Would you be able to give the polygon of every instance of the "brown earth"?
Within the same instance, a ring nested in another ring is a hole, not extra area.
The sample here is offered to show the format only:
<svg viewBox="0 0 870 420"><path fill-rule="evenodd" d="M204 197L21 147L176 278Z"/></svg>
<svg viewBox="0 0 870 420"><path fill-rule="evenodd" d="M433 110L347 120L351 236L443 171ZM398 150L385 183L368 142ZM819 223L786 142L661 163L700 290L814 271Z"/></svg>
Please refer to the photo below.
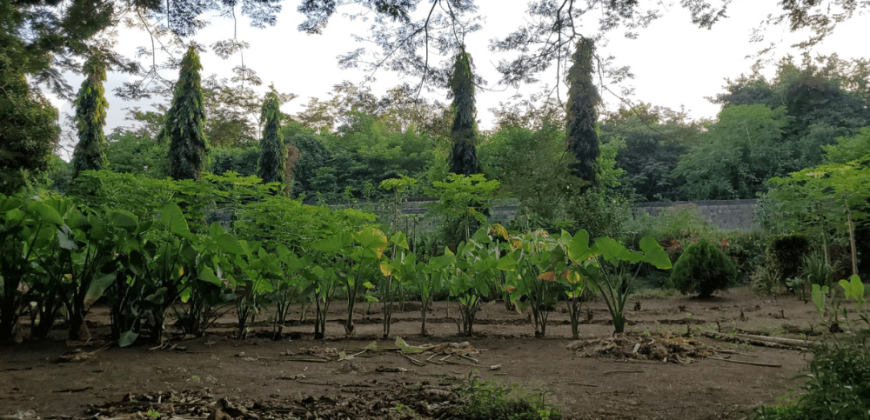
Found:
<svg viewBox="0 0 870 420"><path fill-rule="evenodd" d="M798 385L793 379L805 365L807 355L796 349L759 347L726 341L729 332L745 332L803 339L819 322L812 305L791 297L759 297L742 288L705 300L682 297L641 300L640 311L628 310L628 339L652 343L657 336L704 347L686 354L697 357L661 361L659 350L641 350L645 357L630 357L630 351L589 353L570 349L570 325L561 308L551 314L546 338L533 338L533 328L525 316L507 310L502 303L487 304L479 315L474 337L457 336L455 305L438 302L428 315L429 337L420 337L420 311L396 312L389 340L380 339L382 328L378 304L358 306L356 336L344 338L342 302L333 303L326 339L314 341L311 321L291 323L280 342L269 339L271 327L265 320L258 323L246 340L232 338L234 314L225 315L204 338L175 337L165 349L151 350L152 345L143 342L130 348L102 347L108 333L106 308L94 308L88 319L93 339L86 345L64 342L64 330L56 329L51 340L0 345L0 418L92 418L96 414L115 418L154 408L168 418L171 409L182 418L205 418L223 397L229 401L226 415L253 418L297 418L352 419L409 418L404 405L428 419L440 404L451 404L451 388L471 375L504 383L516 382L529 393L544 394L547 402L560 407L566 419L703 419L742 418L750 407L772 402ZM414 355L423 367L395 351L367 352L342 362L329 351L327 363L313 361L314 356L300 356L315 347L356 353L375 340L380 346L392 346L397 335L413 345L468 341L479 353L468 359L457 356L439 363L443 356ZM604 303L594 302L583 305L592 309L592 320L580 326L582 339L590 343L609 342L612 330ZM777 367L747 365L711 359L707 355ZM723 332L722 340L711 338L713 332ZM688 340L687 328L696 340Z"/></svg>

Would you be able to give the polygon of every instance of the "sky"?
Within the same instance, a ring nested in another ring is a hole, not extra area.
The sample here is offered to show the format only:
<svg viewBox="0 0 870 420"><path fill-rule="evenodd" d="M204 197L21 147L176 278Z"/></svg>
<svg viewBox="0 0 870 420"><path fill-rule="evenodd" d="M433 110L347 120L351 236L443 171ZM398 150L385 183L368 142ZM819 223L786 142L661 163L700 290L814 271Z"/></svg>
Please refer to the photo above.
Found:
<svg viewBox="0 0 870 420"><path fill-rule="evenodd" d="M755 58L747 58L773 42L777 45L775 52L765 58L776 59L790 53L799 57L801 52L789 46L806 38L807 33L791 34L783 26L767 30L765 43L750 43L750 34L768 14L778 12L777 0L743 0L732 3L726 19L719 22L710 30L694 27L689 12L676 5L666 6L662 11L664 16L639 32L639 37L633 40L622 37L620 31L610 34L608 44L599 50L599 54L616 56L616 64L631 66L635 78L626 83L635 89L630 99L676 109L684 108L692 119L715 118L720 108L706 99L722 92L726 79L750 73ZM304 17L296 10L299 0L285 0L276 26L260 29L251 27L243 18L238 23L238 37L252 46L244 52L245 64L255 70L264 82L260 87L264 92L272 82L279 91L297 94L298 98L282 106L282 111L293 114L302 110L312 96L327 100L333 86L345 80L360 84L367 73L354 69L338 69L337 56L361 46L352 39L352 34L366 35L366 28L360 21L352 22L336 14L321 35L309 35L297 30ZM467 50L474 58L477 73L489 82L487 90L479 91L476 97L480 129L490 129L494 122L490 109L518 94L525 95L541 92L542 85L527 85L517 89L497 85L496 63L507 56L488 51L489 39L503 36L517 28L524 20L527 0L477 0L484 20L483 29L466 37ZM838 27L835 33L813 49L814 53L830 54L835 52L843 59L862 58L866 28L870 21L869 16L856 16ZM109 93L129 78L126 74L110 73L106 85L109 104L106 132L131 123L125 121L126 109L137 105L148 110L148 102L127 102ZM210 25L193 37L197 43L209 45L233 37L233 20L212 16ZM204 77L214 73L221 77L230 77L232 68L240 64L238 55L223 60L211 52L201 56ZM147 32L121 28L117 50L131 57L137 48L150 43ZM373 93L379 96L402 82L414 83L418 80L380 70L371 86ZM604 91L605 109L614 110L620 105L617 98ZM72 104L47 95L62 112L72 112ZM436 90L426 96L446 102L446 90ZM541 75L542 83L555 84L555 73ZM68 79L76 89L81 82L81 77L69 74ZM769 66L763 74L773 76L773 66ZM164 75L169 78L178 78L170 72Z"/></svg>

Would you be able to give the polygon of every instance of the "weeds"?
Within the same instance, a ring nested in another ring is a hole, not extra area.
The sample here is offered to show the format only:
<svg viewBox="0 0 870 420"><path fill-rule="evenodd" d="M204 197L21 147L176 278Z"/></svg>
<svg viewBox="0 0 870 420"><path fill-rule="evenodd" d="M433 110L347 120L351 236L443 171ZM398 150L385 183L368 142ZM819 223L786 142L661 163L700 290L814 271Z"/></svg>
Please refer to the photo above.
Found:
<svg viewBox="0 0 870 420"><path fill-rule="evenodd" d="M458 397L458 401L449 414L449 418L460 420L561 420L562 416L558 409L544 400L548 392L527 393L522 391L515 383L508 386L497 384L491 381L481 381L472 376L468 381L454 390Z"/></svg>

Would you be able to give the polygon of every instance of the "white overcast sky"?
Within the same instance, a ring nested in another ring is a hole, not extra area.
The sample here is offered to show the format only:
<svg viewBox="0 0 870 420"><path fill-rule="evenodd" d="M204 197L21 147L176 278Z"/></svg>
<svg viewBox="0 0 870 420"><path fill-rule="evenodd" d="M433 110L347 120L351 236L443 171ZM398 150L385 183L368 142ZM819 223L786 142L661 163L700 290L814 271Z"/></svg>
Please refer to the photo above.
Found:
<svg viewBox="0 0 870 420"><path fill-rule="evenodd" d="M765 44L749 43L750 33L768 14L779 12L776 0L737 0L730 6L728 18L716 24L712 30L700 29L692 25L689 13L677 5L668 6L663 17L655 21L634 40L623 38L620 31L609 34L610 43L600 54L616 56L618 65L629 65L636 76L629 84L636 89L632 99L677 109L684 105L692 119L714 118L720 109L705 99L722 91L726 78L734 78L749 72L754 60L745 58L772 42L779 44L774 59L789 53L800 55L790 45L802 39L807 34L790 34L784 26L768 31ZM351 37L352 33L366 35L363 24L349 21L338 15L334 16L322 35L308 35L297 30L304 17L296 10L299 0L285 0L276 26L260 29L251 27L242 19L238 24L239 38L250 43L252 47L245 51L245 64L258 72L264 83L261 90L273 82L279 91L294 93L299 97L281 108L284 112L297 113L311 97L327 98L332 86L344 80L360 83L365 76L360 70L338 70L336 57L358 47ZM478 0L481 15L485 18L482 30L469 35L466 41L468 50L474 57L477 72L489 82L489 87L500 91L480 91L477 95L478 118L482 129L489 129L494 122L489 110L518 92L497 85L498 76L494 66L502 56L489 52L487 47L491 38L507 34L523 22L527 0ZM828 54L835 52L843 59L858 58L864 53L868 16L857 16L842 25L814 52ZM197 43L209 45L216 41L232 37L232 20L215 16L208 27L195 36ZM239 64L238 55L224 61L211 52L202 56L203 77L214 73L229 78L231 68ZM131 57L137 46L150 44L147 33L124 29L120 31L119 51ZM125 109L134 105L147 106L124 101L112 95L108 97L110 107L106 132L119 125L125 125ZM402 81L398 75L381 70L372 88L378 96ZM108 95L126 79L127 75L111 73L106 88ZM603 93L609 110L619 105L613 96ZM518 91L523 94L539 92L541 86L527 86ZM52 99L61 111L70 112L71 104ZM543 75L542 80L552 86L555 80L554 75ZM77 90L82 78L70 77L70 81ZM444 91L431 95L445 101ZM413 84L417 79L403 80ZM765 74L772 75L772 67Z"/></svg>

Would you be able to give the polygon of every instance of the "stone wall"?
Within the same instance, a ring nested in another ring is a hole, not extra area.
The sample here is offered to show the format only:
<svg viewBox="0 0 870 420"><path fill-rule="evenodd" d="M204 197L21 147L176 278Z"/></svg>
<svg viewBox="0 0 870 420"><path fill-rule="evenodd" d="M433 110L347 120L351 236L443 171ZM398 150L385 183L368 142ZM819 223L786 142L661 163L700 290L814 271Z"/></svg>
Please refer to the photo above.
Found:
<svg viewBox="0 0 870 420"><path fill-rule="evenodd" d="M695 208L701 216L711 223L724 230L751 230L760 227L755 216L758 201L753 199L745 200L717 200L686 202L652 203L637 204L633 206L633 212L635 216L639 215L645 212L652 216L657 216L661 211L690 207Z"/></svg>
<svg viewBox="0 0 870 420"><path fill-rule="evenodd" d="M650 216L655 216L665 210L686 207L693 207L709 222L724 230L751 230L759 227L755 215L757 200L715 200L711 201L650 203L635 204L632 209L635 217L647 212ZM402 203L400 210L405 216L401 222L403 230L408 231L415 229L423 232L436 230L439 223L437 219L427 216L428 205L435 200L416 200ZM495 200L492 205L490 218L491 222L506 225L511 222L520 209L519 201L515 200ZM371 202L348 205L330 205L334 209L351 207L377 214L381 223L388 226L392 221L392 207L387 204ZM232 222L233 214L232 210L221 210L211 215L209 222L218 221L228 229Z"/></svg>

